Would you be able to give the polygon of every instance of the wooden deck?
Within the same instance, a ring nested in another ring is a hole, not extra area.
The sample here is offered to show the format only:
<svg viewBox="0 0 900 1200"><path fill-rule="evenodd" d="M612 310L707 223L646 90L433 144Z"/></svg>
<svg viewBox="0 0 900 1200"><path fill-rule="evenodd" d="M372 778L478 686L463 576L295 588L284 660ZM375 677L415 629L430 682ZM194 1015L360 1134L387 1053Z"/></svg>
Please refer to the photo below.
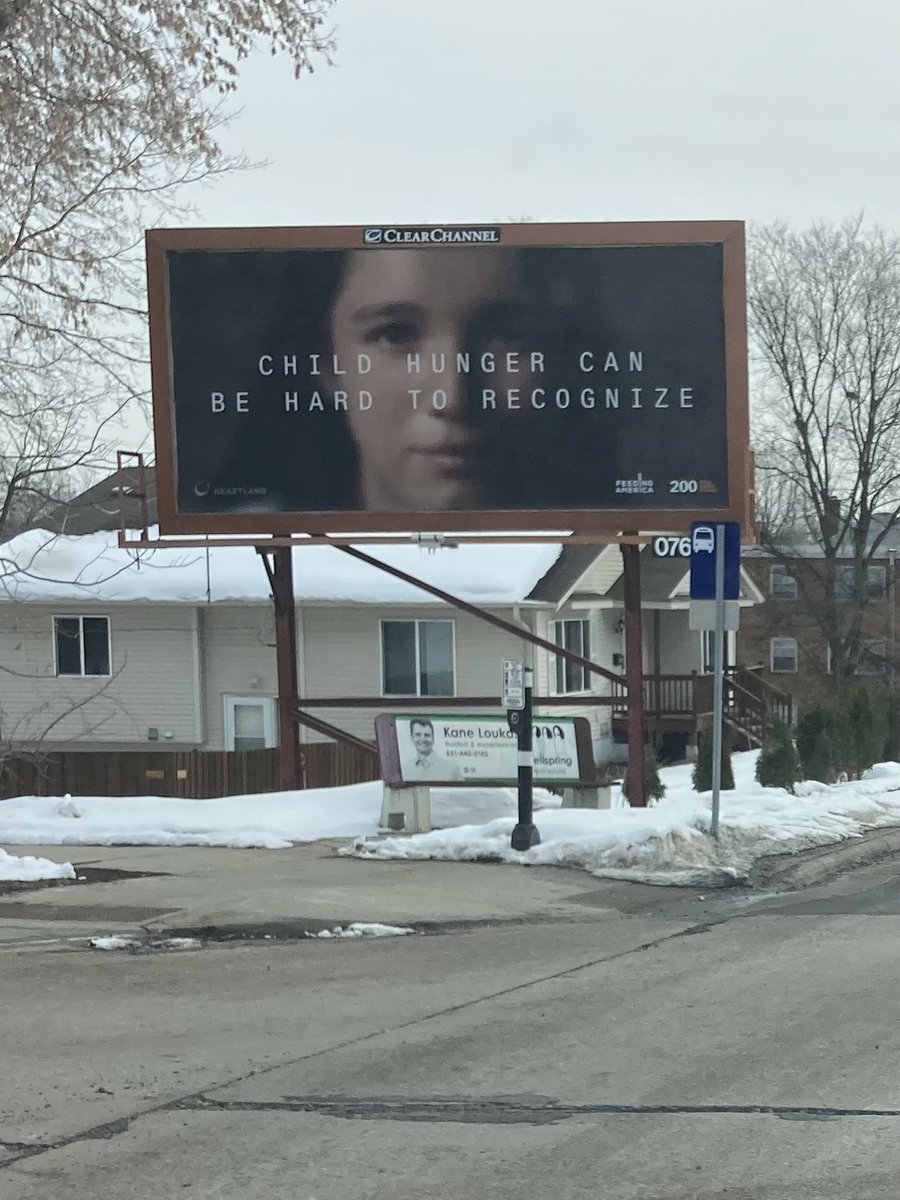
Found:
<svg viewBox="0 0 900 1200"><path fill-rule="evenodd" d="M644 675L645 730L652 736L664 733L686 733L693 741L698 731L711 727L713 706L713 676L696 672L682 675ZM766 681L761 668L734 667L726 672L724 683L724 719L739 739L751 747L761 745L768 730L776 723L794 724L794 706L792 697ZM627 711L625 704L612 710L613 733L626 733ZM618 693L624 698L624 686L618 685Z"/></svg>

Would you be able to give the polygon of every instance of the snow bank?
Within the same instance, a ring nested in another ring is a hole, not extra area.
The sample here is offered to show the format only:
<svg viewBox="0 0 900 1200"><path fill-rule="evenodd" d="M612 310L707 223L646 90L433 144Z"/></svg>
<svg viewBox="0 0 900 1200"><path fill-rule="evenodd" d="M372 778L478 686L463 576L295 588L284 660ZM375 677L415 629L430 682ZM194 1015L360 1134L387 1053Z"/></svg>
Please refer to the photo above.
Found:
<svg viewBox="0 0 900 1200"><path fill-rule="evenodd" d="M75 877L74 869L70 863L59 864L47 859L31 856L14 857L0 848L0 882L27 882L56 879L70 879Z"/></svg>
<svg viewBox="0 0 900 1200"><path fill-rule="evenodd" d="M523 865L555 865L582 868L598 876L669 885L705 885L745 879L755 859L771 854L795 852L855 837L872 828L900 824L900 764L888 763L875 768L861 782L827 785L811 782L798 785L796 796L779 789L760 787L753 779L758 752L733 755L736 789L721 796L719 841L710 839L711 794L695 794L690 783L691 767L684 765L661 771L668 793L662 802L647 809L628 809L616 793L611 810L560 810L543 812L536 820L543 842L525 853L511 850L509 842L515 819L506 818L403 838L359 839L339 853L366 858L462 861L492 860Z"/></svg>
<svg viewBox="0 0 900 1200"><path fill-rule="evenodd" d="M630 809L615 788L611 810L561 809L559 798L541 789L536 791L536 820L543 842L524 854L510 850L510 836L516 817L516 794L513 788L436 789L432 796L433 833L412 836L378 837L383 786L378 781L347 787L201 800L91 797L21 798L0 802L0 844L200 846L278 848L321 839L344 839L340 853L370 859L490 860L526 865L555 865L581 868L600 876L688 886L742 880L758 857L827 845L886 825L900 825L900 763L876 766L862 781L829 786L812 782L799 785L797 795L755 784L756 752L733 755L736 790L722 793L720 837L716 843L709 836L711 795L693 792L689 765L663 769L666 799L647 809ZM32 859L11 861L39 865L13 868L70 877L73 868ZM46 878L34 872L25 878Z"/></svg>
<svg viewBox="0 0 900 1200"><path fill-rule="evenodd" d="M0 843L18 845L106 845L209 846L276 849L289 847L292 843L331 839L346 839L377 834L382 802L382 785L378 781L345 787L196 800L153 797L22 797L0 802ZM452 827L466 821L487 821L516 813L516 794L513 788L435 789L432 798L432 824ZM559 798L539 789L535 793L539 806L559 805Z"/></svg>

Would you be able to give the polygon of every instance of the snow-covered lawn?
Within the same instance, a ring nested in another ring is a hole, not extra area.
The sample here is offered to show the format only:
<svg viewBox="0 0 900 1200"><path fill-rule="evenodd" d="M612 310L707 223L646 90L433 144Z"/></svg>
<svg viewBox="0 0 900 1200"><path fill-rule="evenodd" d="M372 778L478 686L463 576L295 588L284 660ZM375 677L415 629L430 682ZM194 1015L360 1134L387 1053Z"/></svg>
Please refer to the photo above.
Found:
<svg viewBox="0 0 900 1200"><path fill-rule="evenodd" d="M90 797L26 797L0 802L0 845L132 845L285 848L294 843L328 839L347 840L339 853L370 859L498 860L523 865L566 865L604 876L683 885L744 877L756 859L767 854L798 851L855 837L869 829L900 824L900 763L887 763L874 768L863 781L829 786L811 782L799 785L797 795L757 786L754 777L757 753L733 755L736 790L722 793L720 840L709 839L710 796L692 791L689 765L663 769L666 799L649 809L629 809L615 788L611 810L562 810L559 798L538 789L536 820L543 844L521 854L508 848L516 814L515 789L435 789L432 799L433 834L378 837L382 786L376 782L347 787L202 800ZM0 851L0 879L73 877L72 867L35 859L12 859Z"/></svg>

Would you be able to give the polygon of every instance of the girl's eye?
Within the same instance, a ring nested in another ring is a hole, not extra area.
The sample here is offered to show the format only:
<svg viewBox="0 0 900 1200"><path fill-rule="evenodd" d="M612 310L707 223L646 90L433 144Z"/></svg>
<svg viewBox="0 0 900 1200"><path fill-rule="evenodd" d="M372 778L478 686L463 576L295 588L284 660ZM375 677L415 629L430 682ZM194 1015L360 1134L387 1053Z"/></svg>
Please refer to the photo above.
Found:
<svg viewBox="0 0 900 1200"><path fill-rule="evenodd" d="M410 322L391 321L374 327L368 333L365 339L367 343L389 349L394 349L409 346L417 338L418 329Z"/></svg>

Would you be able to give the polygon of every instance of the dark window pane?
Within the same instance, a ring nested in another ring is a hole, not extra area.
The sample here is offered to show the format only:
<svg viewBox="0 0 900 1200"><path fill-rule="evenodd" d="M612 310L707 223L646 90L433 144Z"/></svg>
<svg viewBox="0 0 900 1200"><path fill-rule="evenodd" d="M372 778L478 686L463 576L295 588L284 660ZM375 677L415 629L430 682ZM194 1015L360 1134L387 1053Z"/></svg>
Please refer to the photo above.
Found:
<svg viewBox="0 0 900 1200"><path fill-rule="evenodd" d="M77 618L55 618L55 631L57 675L81 675L80 622Z"/></svg>
<svg viewBox="0 0 900 1200"><path fill-rule="evenodd" d="M105 676L110 674L109 645L109 632L108 619L104 617L94 618L86 617L82 619L83 630L85 674Z"/></svg>
<svg viewBox="0 0 900 1200"><path fill-rule="evenodd" d="M382 647L384 695L416 695L415 626L415 622L387 621L382 624Z"/></svg>
<svg viewBox="0 0 900 1200"><path fill-rule="evenodd" d="M453 657L453 627L451 621L424 621L419 623L419 646L420 696L450 696L454 694Z"/></svg>
<svg viewBox="0 0 900 1200"><path fill-rule="evenodd" d="M587 621L572 621L556 622L556 644L585 658L589 658L589 638ZM587 690L585 669L579 665L558 657L556 670L557 692L565 693Z"/></svg>

